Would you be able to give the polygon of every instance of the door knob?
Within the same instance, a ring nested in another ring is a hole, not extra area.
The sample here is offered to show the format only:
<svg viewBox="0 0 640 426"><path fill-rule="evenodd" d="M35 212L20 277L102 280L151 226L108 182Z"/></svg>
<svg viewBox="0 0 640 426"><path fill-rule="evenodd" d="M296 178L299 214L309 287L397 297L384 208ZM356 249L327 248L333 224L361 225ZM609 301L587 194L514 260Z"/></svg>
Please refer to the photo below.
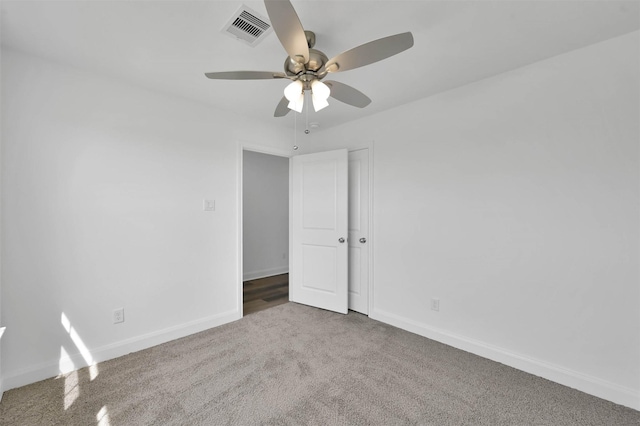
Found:
<svg viewBox="0 0 640 426"><path fill-rule="evenodd" d="M344 243L345 241L345 239L341 237L341 239L340 237L338 241L341 243Z"/></svg>
<svg viewBox="0 0 640 426"><path fill-rule="evenodd" d="M359 242L364 244L367 241L366 238L362 237L364 238L360 238L359 241Z"/></svg>

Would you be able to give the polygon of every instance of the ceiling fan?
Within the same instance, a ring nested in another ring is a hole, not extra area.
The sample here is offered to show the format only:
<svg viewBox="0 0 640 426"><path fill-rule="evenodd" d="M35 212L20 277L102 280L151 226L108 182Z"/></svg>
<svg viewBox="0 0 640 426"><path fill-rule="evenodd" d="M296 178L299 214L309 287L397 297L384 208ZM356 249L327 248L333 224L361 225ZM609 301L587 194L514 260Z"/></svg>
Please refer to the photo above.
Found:
<svg viewBox="0 0 640 426"><path fill-rule="evenodd" d="M315 44L315 34L311 31L304 31L296 12L289 0L264 0L273 29L288 55L284 64L284 72L248 71L209 72L204 75L211 79L242 80L277 79L288 79L292 81L285 89L283 97L275 109L274 117L283 117L291 110L302 112L305 91L310 91L314 108L317 112L328 105L327 99L330 96L342 102L362 109L371 103L371 99L353 87L336 81L321 81L330 73L345 71L371 64L397 54L413 46L413 35L409 32L401 33L369 42L342 53L330 59L322 52L313 48Z"/></svg>

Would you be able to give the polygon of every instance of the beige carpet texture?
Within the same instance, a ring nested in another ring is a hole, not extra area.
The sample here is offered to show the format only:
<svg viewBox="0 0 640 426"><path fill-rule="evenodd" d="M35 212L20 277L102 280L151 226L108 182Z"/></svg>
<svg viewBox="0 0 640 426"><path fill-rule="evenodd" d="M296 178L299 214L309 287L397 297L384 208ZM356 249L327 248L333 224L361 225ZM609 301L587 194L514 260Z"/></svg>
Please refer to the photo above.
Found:
<svg viewBox="0 0 640 426"><path fill-rule="evenodd" d="M87 368L6 392L0 406L0 424L5 425L270 425L566 425L640 425L640 412L624 407L373 320L353 312L343 315L292 303L288 303L248 316L229 324L99 364L92 371Z"/></svg>

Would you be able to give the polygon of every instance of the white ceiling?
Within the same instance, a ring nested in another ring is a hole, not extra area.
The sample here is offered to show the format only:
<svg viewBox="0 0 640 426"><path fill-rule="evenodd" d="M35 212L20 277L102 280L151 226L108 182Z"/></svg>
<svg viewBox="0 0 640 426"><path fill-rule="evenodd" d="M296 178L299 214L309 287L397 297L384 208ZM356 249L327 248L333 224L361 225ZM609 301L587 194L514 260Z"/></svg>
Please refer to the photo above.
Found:
<svg viewBox="0 0 640 426"><path fill-rule="evenodd" d="M316 48L326 53L329 58L360 44L400 32L412 31L415 41L414 47L398 55L366 67L332 75L332 79L351 85L368 95L374 101L362 110L331 99L329 107L317 113L310 110L308 120L327 128L535 62L559 54L640 29L640 2L594 1L424 1L292 0L304 28L314 31L317 37ZM272 118L288 80L233 81L208 80L203 72L237 70L282 71L286 54L274 32L254 48L220 33L223 26L242 3L267 16L264 4L259 1L1 1L1 39L4 46L161 91L196 100L258 120L270 120L283 126L293 127L293 112L283 118ZM304 111L298 118L298 127L307 118Z"/></svg>

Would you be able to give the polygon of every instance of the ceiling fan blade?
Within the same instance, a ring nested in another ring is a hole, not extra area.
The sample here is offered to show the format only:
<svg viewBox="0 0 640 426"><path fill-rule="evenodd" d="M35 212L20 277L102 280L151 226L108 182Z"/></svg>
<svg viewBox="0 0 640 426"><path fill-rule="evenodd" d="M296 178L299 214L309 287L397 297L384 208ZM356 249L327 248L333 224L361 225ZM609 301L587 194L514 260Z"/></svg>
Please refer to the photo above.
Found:
<svg viewBox="0 0 640 426"><path fill-rule="evenodd" d="M335 81L324 81L325 84L330 87L330 96L344 103L360 108L364 108L371 103L371 99L361 92L351 86Z"/></svg>
<svg viewBox="0 0 640 426"><path fill-rule="evenodd" d="M291 111L288 107L289 102L287 98L283 97L277 106L274 113L274 117L282 117L286 115Z"/></svg>
<svg viewBox="0 0 640 426"><path fill-rule="evenodd" d="M306 36L304 30L296 12L289 0L265 0L265 4L270 21L277 36L290 58L299 63L306 64L309 60L309 50Z"/></svg>
<svg viewBox="0 0 640 426"><path fill-rule="evenodd" d="M226 72L211 72L205 73L206 78L214 79L239 80L275 79L282 78L288 78L285 74L280 72L258 71L230 71Z"/></svg>
<svg viewBox="0 0 640 426"><path fill-rule="evenodd" d="M327 63L321 73L328 72L332 72L345 71L371 64L399 53L412 47L414 42L411 32L407 32L383 38L364 44L342 53L331 59Z"/></svg>

